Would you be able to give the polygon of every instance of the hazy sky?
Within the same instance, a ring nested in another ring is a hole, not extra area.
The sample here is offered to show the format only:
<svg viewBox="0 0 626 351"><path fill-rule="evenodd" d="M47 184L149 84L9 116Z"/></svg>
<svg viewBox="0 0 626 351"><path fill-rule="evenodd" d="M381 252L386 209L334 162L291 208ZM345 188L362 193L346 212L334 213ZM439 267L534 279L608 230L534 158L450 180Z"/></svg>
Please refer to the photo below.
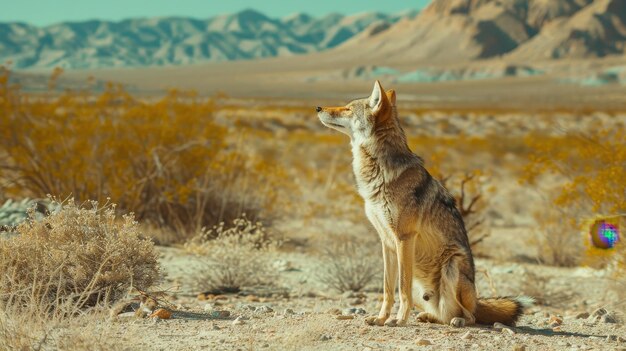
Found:
<svg viewBox="0 0 626 351"><path fill-rule="evenodd" d="M424 7L430 0L312 0L305 1L297 0L183 0L0 0L0 4L4 3L0 12L0 22L25 22L41 26L66 21L81 21L93 19L118 20L135 17L176 16L186 16L198 18L205 18L220 14L236 12L243 9L252 8L260 11L271 17L281 17L298 12L305 12L316 16L334 12L349 14L368 11L375 11L393 13L412 8L418 9Z"/></svg>

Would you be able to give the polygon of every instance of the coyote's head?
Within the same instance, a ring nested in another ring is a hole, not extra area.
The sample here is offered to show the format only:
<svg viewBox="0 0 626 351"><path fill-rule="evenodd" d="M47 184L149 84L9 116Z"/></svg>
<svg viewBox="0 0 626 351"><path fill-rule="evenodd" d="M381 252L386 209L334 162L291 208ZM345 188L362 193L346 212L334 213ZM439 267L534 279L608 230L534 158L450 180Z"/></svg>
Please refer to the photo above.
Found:
<svg viewBox="0 0 626 351"><path fill-rule="evenodd" d="M373 135L378 128L382 128L394 118L394 111L396 103L396 96L394 90L384 91L379 81L376 81L372 92L368 98L358 99L353 101L342 107L317 107L318 116L321 122L326 126L337 130L348 135L353 139L358 138L367 138Z"/></svg>

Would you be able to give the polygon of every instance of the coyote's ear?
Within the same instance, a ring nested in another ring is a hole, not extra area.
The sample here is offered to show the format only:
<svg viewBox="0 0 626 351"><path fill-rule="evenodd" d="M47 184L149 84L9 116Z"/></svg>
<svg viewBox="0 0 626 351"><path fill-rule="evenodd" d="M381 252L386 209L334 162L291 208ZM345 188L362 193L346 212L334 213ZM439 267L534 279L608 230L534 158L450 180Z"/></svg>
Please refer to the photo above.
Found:
<svg viewBox="0 0 626 351"><path fill-rule="evenodd" d="M389 101L392 106L396 106L396 94L395 90L391 89L386 92L387 97Z"/></svg>
<svg viewBox="0 0 626 351"><path fill-rule="evenodd" d="M379 81L377 80L374 85L372 93L369 99L369 105L373 112L375 114L385 109L389 103L387 96L384 91Z"/></svg>

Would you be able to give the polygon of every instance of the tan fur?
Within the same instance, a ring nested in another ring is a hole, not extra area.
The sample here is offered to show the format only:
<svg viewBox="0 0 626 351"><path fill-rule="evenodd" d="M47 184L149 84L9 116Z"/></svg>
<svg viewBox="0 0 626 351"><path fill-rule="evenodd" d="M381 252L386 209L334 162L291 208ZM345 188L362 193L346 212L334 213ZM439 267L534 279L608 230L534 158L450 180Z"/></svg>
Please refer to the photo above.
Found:
<svg viewBox="0 0 626 351"><path fill-rule="evenodd" d="M318 116L323 124L350 136L353 156L353 168L359 193L364 198L366 215L378 233L381 240L384 265L383 302L378 316L369 318L368 324L394 326L406 324L414 302L425 310L417 318L423 321L441 323L464 324L501 322L512 325L532 299L526 298L477 299L474 281L474 262L462 218L450 194L424 167L422 159L411 152L396 112L396 93L392 90L385 92L377 81L370 98L356 100L343 107L318 108ZM399 289L399 308L396 317L391 319L391 310L394 304L396 283Z"/></svg>

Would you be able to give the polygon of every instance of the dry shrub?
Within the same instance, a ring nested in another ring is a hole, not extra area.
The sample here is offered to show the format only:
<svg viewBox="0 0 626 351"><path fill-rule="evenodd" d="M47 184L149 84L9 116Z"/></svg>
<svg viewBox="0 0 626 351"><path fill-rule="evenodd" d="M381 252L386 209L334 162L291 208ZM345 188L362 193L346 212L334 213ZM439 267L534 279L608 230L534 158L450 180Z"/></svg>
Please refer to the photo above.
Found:
<svg viewBox="0 0 626 351"><path fill-rule="evenodd" d="M215 106L212 100L200 98L193 92L171 91L162 99L146 101L133 97L120 86L108 84L101 94L90 91L67 92L57 95L51 93L35 96L28 95L9 83L9 71L0 67L0 179L5 191L13 197L43 197L50 193L60 197L72 196L79 201L113 199L123 211L135 213L138 220L174 230L185 240L185 234L196 234L201 227L235 219L245 211L253 218L265 204L272 201L272 194L260 193L258 183L272 190L274 183L266 179L275 171L271 162L253 158L241 152L226 129L214 121Z"/></svg>
<svg viewBox="0 0 626 351"><path fill-rule="evenodd" d="M130 217L116 218L113 206L99 206L93 201L85 207L76 206L72 200L64 203L53 203L54 211L40 221L29 220L18 225L15 230L19 234L8 239L0 239L0 345L6 350L101 350L124 349L123 340L102 320L108 317L108 305L126 294L131 286L149 288L158 277L157 255L151 242L140 238L136 222Z"/></svg>
<svg viewBox="0 0 626 351"><path fill-rule="evenodd" d="M353 291L361 291L370 286L381 274L382 258L372 248L380 249L380 244L372 241L358 241L355 239L348 239L343 242L332 244L322 253L322 264L317 274L319 280L330 288L334 289L340 292Z"/></svg>
<svg viewBox="0 0 626 351"><path fill-rule="evenodd" d="M151 241L141 238L138 227L132 216L124 216L121 220L115 216L113 205L99 206L97 202L91 202L82 208L70 200L64 203L56 203L57 207L51 214L40 221L29 220L18 225L16 229L17 235L5 240L0 240L0 266L2 273L0 280L0 300L10 305L38 305L43 313L50 313L58 307L68 304L78 309L117 300L124 296L132 286L145 291L159 279L158 255Z"/></svg>
<svg viewBox="0 0 626 351"><path fill-rule="evenodd" d="M583 241L578 227L577 227L575 218L571 218L567 212L558 208L551 208L547 203L546 208L535 212L534 216L538 223L541 223L541 227L536 229L533 237L529 238L528 243L536 247L537 260L544 264L565 267L571 267L580 264L584 252Z"/></svg>
<svg viewBox="0 0 626 351"><path fill-rule="evenodd" d="M272 286L275 279L272 256L279 244L276 240L271 237L261 222L253 222L244 216L233 221L231 227L226 227L224 223L205 230L185 244L187 251L198 255L199 263L204 269L195 276L197 287L202 291L229 293L235 293L240 291L245 287Z"/></svg>
<svg viewBox="0 0 626 351"><path fill-rule="evenodd" d="M469 240L470 245L474 248L490 235L490 231L485 221L485 211L487 206L483 197L483 193L482 188L486 185L479 170L455 175L440 177L441 181L444 186L451 186L450 190L455 198L457 207L463 219Z"/></svg>

